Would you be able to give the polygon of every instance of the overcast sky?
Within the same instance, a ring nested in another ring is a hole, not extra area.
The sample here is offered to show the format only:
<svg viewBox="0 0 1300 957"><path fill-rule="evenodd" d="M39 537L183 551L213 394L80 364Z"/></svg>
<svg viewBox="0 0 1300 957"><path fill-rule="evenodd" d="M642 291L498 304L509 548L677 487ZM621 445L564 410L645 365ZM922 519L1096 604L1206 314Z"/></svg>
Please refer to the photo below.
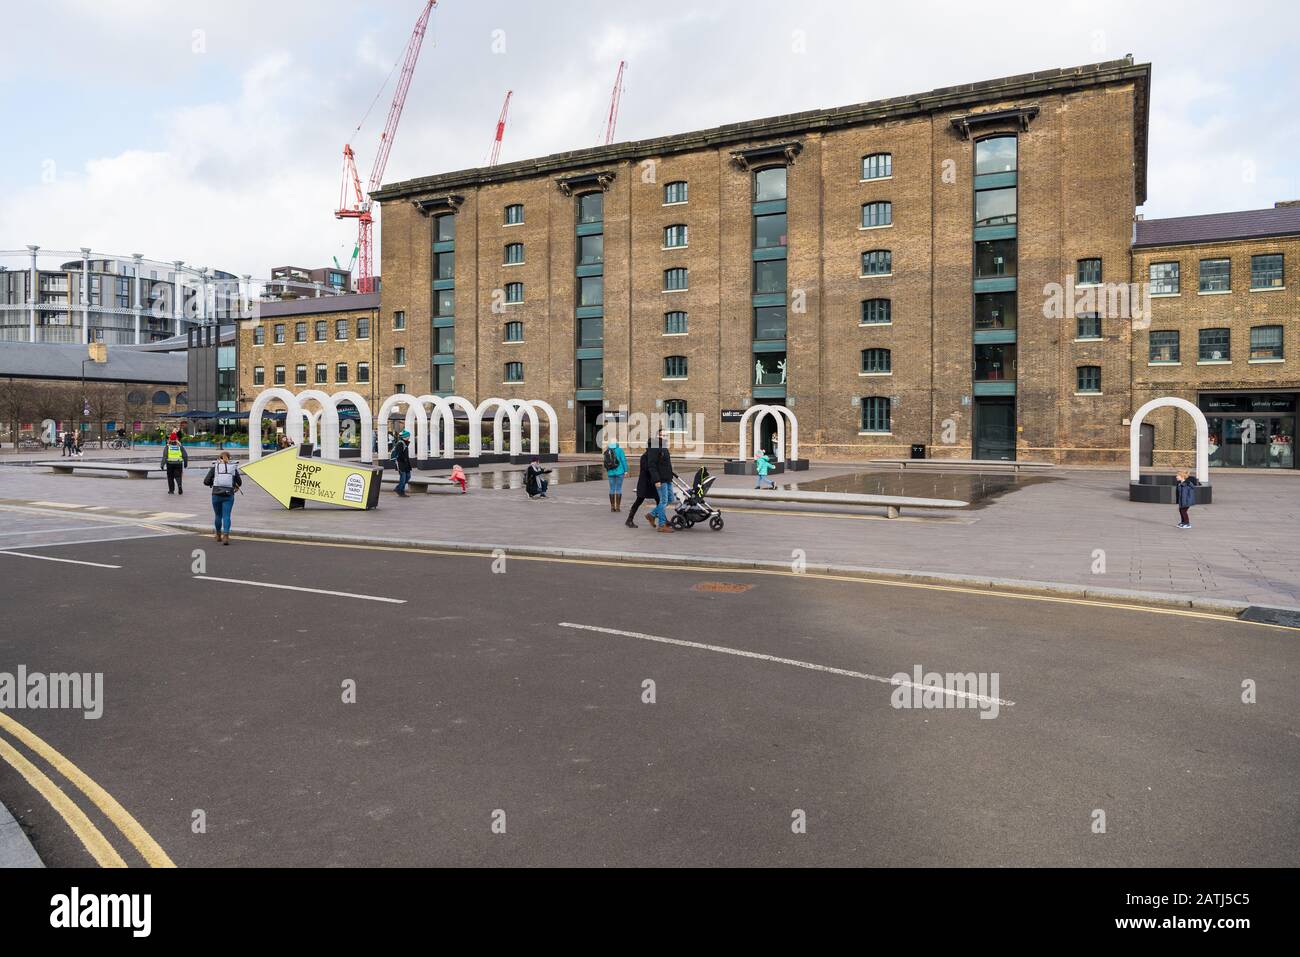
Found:
<svg viewBox="0 0 1300 957"><path fill-rule="evenodd" d="M720 0L671 5L621 0L441 0L433 16L384 181L483 165L506 89L514 89L502 162L597 144L619 59L629 60L617 140L638 139L802 110L836 106L1037 70L1123 57L1153 64L1147 218L1272 206L1276 200L1300 198L1300 69L1297 65L1300 7L1294 0L1223 2L1039 2L877 4L850 0ZM366 179L392 94L394 64L402 54L423 0L4 0L0 103L6 134L0 154L0 249L89 247L264 276L273 265L319 266L351 255L356 224L336 221L343 143L351 141Z"/></svg>

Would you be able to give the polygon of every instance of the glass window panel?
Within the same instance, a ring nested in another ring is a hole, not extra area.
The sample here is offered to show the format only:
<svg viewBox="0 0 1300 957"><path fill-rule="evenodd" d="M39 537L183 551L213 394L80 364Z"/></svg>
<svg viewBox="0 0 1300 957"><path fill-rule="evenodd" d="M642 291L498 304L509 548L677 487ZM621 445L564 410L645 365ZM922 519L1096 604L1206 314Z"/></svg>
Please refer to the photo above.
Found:
<svg viewBox="0 0 1300 957"><path fill-rule="evenodd" d="M1017 169L1017 141L1015 136L1005 136L981 140L975 144L975 175L1002 172L1009 172Z"/></svg>
<svg viewBox="0 0 1300 957"><path fill-rule="evenodd" d="M1180 362L1180 333L1175 330L1150 331L1149 338L1149 362Z"/></svg>
<svg viewBox="0 0 1300 957"><path fill-rule="evenodd" d="M754 176L755 188L755 201L760 202L787 199L787 169L783 167L774 167L757 171Z"/></svg>
<svg viewBox="0 0 1300 957"><path fill-rule="evenodd" d="M591 265L603 263L604 236L600 235L583 236L578 238L579 254L579 264L584 265Z"/></svg>
<svg viewBox="0 0 1300 957"><path fill-rule="evenodd" d="M754 309L754 340L776 340L785 339L787 334L787 323L786 306L774 306L772 307L758 307Z"/></svg>
<svg viewBox="0 0 1300 957"><path fill-rule="evenodd" d="M1016 207L1017 199L1015 186L1008 188L978 191L975 195L975 226L989 226L1016 224Z"/></svg>
<svg viewBox="0 0 1300 957"><path fill-rule="evenodd" d="M1223 258L1217 259L1204 259L1199 262L1199 291L1204 292L1230 291L1230 260Z"/></svg>
<svg viewBox="0 0 1300 957"><path fill-rule="evenodd" d="M975 381L999 381L1014 380L1016 376L1017 347L1015 343L997 344L980 343L974 346L975 372L974 377Z"/></svg>
<svg viewBox="0 0 1300 957"><path fill-rule="evenodd" d="M975 329L1015 329L1017 321L1017 301L1015 292L977 294L975 298Z"/></svg>
<svg viewBox="0 0 1300 957"><path fill-rule="evenodd" d="M1017 241L1013 239L1003 240L980 241L975 244L976 252L975 262L976 270L976 278L991 278L1015 276L1017 272Z"/></svg>
<svg viewBox="0 0 1300 957"><path fill-rule="evenodd" d="M583 306L597 306L603 304L603 276L583 277L579 279L579 298L578 305Z"/></svg>
<svg viewBox="0 0 1300 957"><path fill-rule="evenodd" d="M754 248L760 249L782 247L787 246L787 215L783 213L754 217Z"/></svg>
<svg viewBox="0 0 1300 957"><path fill-rule="evenodd" d="M600 191L582 195L578 199L579 223L588 223L601 222L603 218L603 204L604 194Z"/></svg>

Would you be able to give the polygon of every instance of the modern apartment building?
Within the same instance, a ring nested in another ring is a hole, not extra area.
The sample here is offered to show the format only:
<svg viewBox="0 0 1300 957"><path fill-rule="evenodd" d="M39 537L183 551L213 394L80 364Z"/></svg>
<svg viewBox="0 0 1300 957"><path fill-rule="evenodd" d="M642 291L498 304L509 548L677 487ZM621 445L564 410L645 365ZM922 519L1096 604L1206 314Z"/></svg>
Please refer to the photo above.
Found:
<svg viewBox="0 0 1300 957"><path fill-rule="evenodd" d="M1151 283L1151 325L1134 336L1133 405L1157 396L1178 396L1198 405L1209 421L1211 466L1258 468L1295 468L1297 400L1300 390L1300 284L1295 273L1300 263L1300 202L1287 202L1268 209L1137 222L1133 252L1134 281ZM1144 424L1144 454L1155 466L1184 461L1195 440L1190 417L1159 409Z"/></svg>
<svg viewBox="0 0 1300 957"><path fill-rule="evenodd" d="M1127 280L1135 207L1145 201L1148 66L1123 60L983 82L842 108L797 114L389 184L373 196L383 204L383 300L377 378L380 390L547 399L561 414L561 449L591 450L602 411L661 412L685 429L701 422L706 451L735 454L737 412L756 402L784 404L798 415L802 447L811 455L898 456L921 442L936 456L1111 461L1127 447L1131 329L1128 318L1100 318L1096 336L1077 337L1069 320L1045 318L1045 290L1075 279L1079 269Z"/></svg>

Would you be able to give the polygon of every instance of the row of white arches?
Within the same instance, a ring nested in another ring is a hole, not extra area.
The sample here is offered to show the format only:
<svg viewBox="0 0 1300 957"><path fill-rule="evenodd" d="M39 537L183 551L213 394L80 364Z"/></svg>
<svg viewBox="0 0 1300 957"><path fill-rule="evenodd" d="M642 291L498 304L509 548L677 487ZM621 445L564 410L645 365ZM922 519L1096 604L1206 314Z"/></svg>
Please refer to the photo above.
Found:
<svg viewBox="0 0 1300 957"><path fill-rule="evenodd" d="M546 401L489 398L476 405L462 396L415 395L403 392L387 397L376 414L381 427L375 433L375 419L366 400L354 391L328 393L311 388L296 393L279 387L263 390L255 399L249 413L249 459L253 462L262 456L261 443L254 438L261 435L261 420L271 402L280 401L286 409L285 431L296 444L302 444L307 422L306 440L319 447L323 458L338 458L340 445L340 404L352 404L360 418L360 458L366 462L374 461L376 445L380 460L389 455L387 422L393 411L405 410L405 429L414 436L413 456L417 460L455 457L455 410L463 411L469 423L469 458L478 459L482 454L482 426L488 412L493 414L491 454L521 456L523 423L527 418L531 453L540 452L541 418L545 415L551 451L558 450L558 418L553 408ZM503 423L507 418L510 424L509 449L506 453Z"/></svg>

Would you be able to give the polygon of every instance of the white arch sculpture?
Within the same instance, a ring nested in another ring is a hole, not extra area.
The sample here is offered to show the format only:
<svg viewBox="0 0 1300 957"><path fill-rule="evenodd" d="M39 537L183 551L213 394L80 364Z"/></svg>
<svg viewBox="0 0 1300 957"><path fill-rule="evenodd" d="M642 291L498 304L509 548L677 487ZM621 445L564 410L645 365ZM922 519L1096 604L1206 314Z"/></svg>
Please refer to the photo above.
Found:
<svg viewBox="0 0 1300 957"><path fill-rule="evenodd" d="M334 397L324 391L315 389L307 389L296 393L300 405L309 401L315 401L320 408L315 412L303 410L310 420L309 430L310 442L319 448L322 458L338 459L340 422Z"/></svg>
<svg viewBox="0 0 1300 957"><path fill-rule="evenodd" d="M551 405L542 399L524 400L535 412L539 411L545 414L547 419L548 454L558 453L558 418L555 411ZM534 454L541 454L539 439L535 431L532 437L532 450ZM534 415L534 424L537 420L536 415Z"/></svg>
<svg viewBox="0 0 1300 957"><path fill-rule="evenodd" d="M360 394L345 390L330 395L337 420L339 404L343 402L347 402L353 405L360 417L361 445L360 460L366 462L373 462L373 451L372 447L374 424L368 403Z"/></svg>
<svg viewBox="0 0 1300 957"><path fill-rule="evenodd" d="M261 420L268 404L277 399L283 402L286 407L285 429L290 438L299 446L303 440L303 410L295 394L284 388L273 387L263 390L256 398L249 412L249 462L256 461L262 456L261 439Z"/></svg>
<svg viewBox="0 0 1300 957"><path fill-rule="evenodd" d="M448 409L447 404L444 398L430 394L424 394L417 397L420 404L420 415L424 417L426 406L429 410L427 416L428 423L426 436L425 447L419 454L419 458L442 457L442 440L438 431L439 422L443 419Z"/></svg>
<svg viewBox="0 0 1300 957"><path fill-rule="evenodd" d="M434 419L431 413L431 435L436 436L440 419L443 432L441 447L443 457L455 457L455 438L454 409L459 408L465 412L470 425L469 434L469 457L476 458L481 454L481 430L476 406L464 396L454 395L440 398L441 405L436 412L438 419Z"/></svg>
<svg viewBox="0 0 1300 957"><path fill-rule="evenodd" d="M1149 401L1141 406L1130 422L1130 481L1137 484L1140 480L1140 427L1146 415L1151 411L1160 407L1173 407L1185 411L1191 415L1195 423L1196 431L1196 477L1203 484L1209 483L1208 423L1202 411L1194 404L1184 399L1176 397L1160 397Z"/></svg>
<svg viewBox="0 0 1300 957"><path fill-rule="evenodd" d="M791 429L790 460L798 460L798 427L797 418L791 410L783 406L760 404L748 408L740 420L738 458L742 461L748 461L749 438L750 430L748 426L751 416L755 417L753 421L753 430L756 436L764 419L769 415L774 415L777 425L777 434L776 453L778 462L785 462L785 419L789 420Z"/></svg>
<svg viewBox="0 0 1300 957"><path fill-rule="evenodd" d="M484 399L477 407L474 419L471 423L471 444L475 435L481 435L481 428L484 413L493 407L497 410L493 422L493 434L492 453L496 455L502 454L501 447L503 443L502 414L508 415L511 423L511 440L510 455L516 456L521 454L521 412L514 402L495 397Z"/></svg>
<svg viewBox="0 0 1300 957"><path fill-rule="evenodd" d="M419 398L409 393L398 393L388 397L381 405L377 416L379 429L377 434L379 457L386 460L389 456L387 423L389 414L399 405L406 407L405 429L410 432L413 427L416 438L415 451L417 459L427 457L428 429L428 420L424 414L423 404Z"/></svg>

